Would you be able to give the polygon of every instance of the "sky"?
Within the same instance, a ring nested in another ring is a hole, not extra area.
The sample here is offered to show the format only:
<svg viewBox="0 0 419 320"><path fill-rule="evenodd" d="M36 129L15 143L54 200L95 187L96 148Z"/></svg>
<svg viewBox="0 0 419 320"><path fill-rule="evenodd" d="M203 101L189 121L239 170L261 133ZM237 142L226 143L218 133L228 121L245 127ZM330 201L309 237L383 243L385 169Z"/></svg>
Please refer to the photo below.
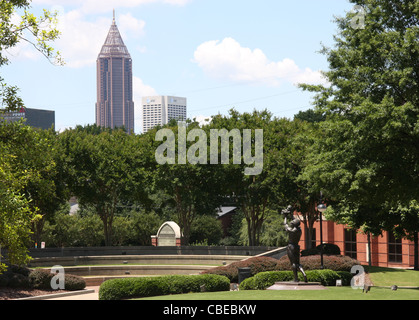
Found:
<svg viewBox="0 0 419 320"><path fill-rule="evenodd" d="M66 64L62 66L53 65L27 42L22 42L15 48L8 50L11 63L0 70L2 76L8 84L18 86L26 107L55 111L56 129L61 131L71 127L95 123L96 83L96 60L110 28L115 8L117 25L133 60L133 74L135 113L135 133L141 133L141 97L152 95L170 95L186 97L188 101L187 117L191 119L203 120L217 114L228 115L228 111L233 108L240 112L251 112L255 110L269 110L274 116L292 118L296 113L312 108L312 93L303 92L296 83L325 84L320 72L328 69L327 57L319 53L323 45L330 47L334 45L333 36L337 34L337 26L333 19L352 10L353 6L348 0L187 0L33 0L31 12L39 16L43 9L58 10L60 38L52 44L61 54Z"/></svg>

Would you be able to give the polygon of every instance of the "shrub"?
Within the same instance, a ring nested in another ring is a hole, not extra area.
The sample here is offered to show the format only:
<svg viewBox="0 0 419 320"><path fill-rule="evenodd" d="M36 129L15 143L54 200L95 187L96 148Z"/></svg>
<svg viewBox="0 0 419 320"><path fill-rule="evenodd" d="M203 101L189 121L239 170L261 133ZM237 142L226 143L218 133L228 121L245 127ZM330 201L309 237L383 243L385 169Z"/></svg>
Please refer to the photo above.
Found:
<svg viewBox="0 0 419 320"><path fill-rule="evenodd" d="M267 271L272 271L277 269L278 260L273 258L267 257L255 257L237 262L235 262L227 266L213 268L202 272L201 274L214 274L226 276L230 281L232 283L238 282L238 268L250 267L252 275L262 272Z"/></svg>
<svg viewBox="0 0 419 320"><path fill-rule="evenodd" d="M192 276L180 275L174 275L170 276L151 277L133 278L113 279L105 281L100 287L99 292L99 300L118 300L137 297L144 297L195 292L201 292L201 286L205 286L205 290L210 292L221 291L228 291L230 287L230 283L226 277L215 275L196 275Z"/></svg>
<svg viewBox="0 0 419 320"><path fill-rule="evenodd" d="M338 245L327 243L322 244L324 245L319 245L315 248L308 249L304 250L301 251L301 256L318 255L319 255L321 251L321 247L323 246L323 254L328 255L340 255L341 253L341 251Z"/></svg>
<svg viewBox="0 0 419 320"><path fill-rule="evenodd" d="M223 231L221 224L219 220L212 216L208 216L202 215L204 216L199 216L195 219L191 226L190 243L205 243L208 245L218 245L222 237Z"/></svg>
<svg viewBox="0 0 419 320"><path fill-rule="evenodd" d="M46 290L51 290L51 281L54 276L54 274L47 271L43 269L36 269L30 273L28 278L29 280L30 287L37 289ZM65 290L73 291L85 289L86 285L85 280L81 277L69 274L65 274L64 280Z"/></svg>
<svg viewBox="0 0 419 320"><path fill-rule="evenodd" d="M291 281L294 279L292 271L270 271L268 272L263 272L256 275L243 281L240 285L240 290L264 290L273 285L277 282L284 281ZM352 276L349 272L342 271L338 272L331 270L324 269L326 270L311 270L306 272L308 281L311 282L319 282L323 285L328 286L333 286L336 284L336 280L341 279L343 285L349 285L351 280ZM303 275L299 272L299 280L303 282Z"/></svg>
<svg viewBox="0 0 419 320"><path fill-rule="evenodd" d="M277 282L282 281L292 281L294 278L292 271L269 271L267 272L263 272L259 273L252 277L244 280L240 285L240 290L264 290Z"/></svg>
<svg viewBox="0 0 419 320"><path fill-rule="evenodd" d="M13 265L6 264L7 268L7 270L2 274L0 274L0 287L24 288L25 288L29 287L28 274L29 276L30 270L30 269L21 266Z"/></svg>
<svg viewBox="0 0 419 320"><path fill-rule="evenodd" d="M360 265L360 262L347 256L323 255L323 264L325 269L329 269L335 271L350 271L352 267L356 265ZM321 269L321 263L319 255L313 255L309 256L305 256L300 258L300 262L304 269L305 270L316 270ZM276 270L282 271L287 270L291 270L290 261L286 255L278 260L277 266Z"/></svg>
<svg viewBox="0 0 419 320"><path fill-rule="evenodd" d="M227 266L211 268L211 269L204 271L200 274L214 274L226 276L230 281L232 283L238 282L238 268L246 267L250 267L252 275L255 275L261 272L270 271L291 271L291 265L288 257L284 256L278 260L273 258L265 257L256 257L233 263ZM349 272L354 265L361 265L358 261L346 256L330 256L324 255L324 268L336 271L347 271ZM317 270L321 268L320 256L308 256L306 257L301 257L300 262L305 270Z"/></svg>
<svg viewBox="0 0 419 320"><path fill-rule="evenodd" d="M18 273L14 273L9 277L7 286L11 288L28 288L29 286L29 282L28 277Z"/></svg>
<svg viewBox="0 0 419 320"><path fill-rule="evenodd" d="M53 276L52 274L47 271L43 269L36 269L29 274L29 279L30 285L32 288L39 289L51 289L51 287L50 282Z"/></svg>
<svg viewBox="0 0 419 320"><path fill-rule="evenodd" d="M65 275L65 290L74 291L81 290L85 289L86 285L86 284L85 280L81 277L69 274L70 275Z"/></svg>

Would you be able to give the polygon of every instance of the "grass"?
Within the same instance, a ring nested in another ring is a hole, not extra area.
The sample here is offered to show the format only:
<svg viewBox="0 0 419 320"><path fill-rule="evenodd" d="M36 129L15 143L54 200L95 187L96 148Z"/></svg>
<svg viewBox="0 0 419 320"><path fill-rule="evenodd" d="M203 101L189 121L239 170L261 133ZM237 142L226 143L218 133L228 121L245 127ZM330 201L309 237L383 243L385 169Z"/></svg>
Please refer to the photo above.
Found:
<svg viewBox="0 0 419 320"><path fill-rule="evenodd" d="M179 300L192 301L196 300L203 301L219 301L252 300L261 300L265 301L274 300L358 300L419 300L419 289L401 289L394 291L388 288L372 288L369 293L363 293L362 290L355 290L350 287L330 287L325 290L319 291L281 291L265 290L255 291L251 290L227 292L201 293L196 293L144 298L135 300L147 300L174 301Z"/></svg>
<svg viewBox="0 0 419 320"><path fill-rule="evenodd" d="M396 285L400 287L407 286L419 287L419 271L399 269L378 267L365 267L369 274L374 286L389 286Z"/></svg>
<svg viewBox="0 0 419 320"><path fill-rule="evenodd" d="M261 300L265 301L274 300L419 300L419 271L398 269L375 267L365 267L369 274L374 286L369 293L363 293L360 289L355 290L350 287L329 287L325 290L319 291L285 291L263 290L258 291L248 290L228 292L202 293L196 293L145 298L136 300L159 300L163 301L188 300L198 300L202 301L211 300L218 301L227 300ZM397 285L399 288L396 292L389 288L393 285ZM399 287L416 287L416 289L402 288Z"/></svg>

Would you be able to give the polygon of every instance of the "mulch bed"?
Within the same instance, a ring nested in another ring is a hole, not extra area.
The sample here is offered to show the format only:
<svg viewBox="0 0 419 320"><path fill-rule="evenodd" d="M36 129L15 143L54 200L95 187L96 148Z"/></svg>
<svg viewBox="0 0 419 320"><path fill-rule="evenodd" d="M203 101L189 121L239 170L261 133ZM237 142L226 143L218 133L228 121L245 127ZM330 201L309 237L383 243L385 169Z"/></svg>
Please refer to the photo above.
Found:
<svg viewBox="0 0 419 320"><path fill-rule="evenodd" d="M13 300L23 298L38 296L52 294L68 292L69 291L61 290L49 290L27 289L4 288L2 288L4 287L0 288L0 300Z"/></svg>

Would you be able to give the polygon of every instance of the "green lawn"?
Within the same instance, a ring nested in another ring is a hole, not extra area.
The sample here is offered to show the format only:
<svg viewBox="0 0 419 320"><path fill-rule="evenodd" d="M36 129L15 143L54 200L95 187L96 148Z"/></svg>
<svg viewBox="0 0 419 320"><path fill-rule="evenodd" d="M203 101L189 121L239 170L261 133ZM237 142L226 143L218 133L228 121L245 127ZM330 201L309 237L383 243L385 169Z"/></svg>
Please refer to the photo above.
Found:
<svg viewBox="0 0 419 320"><path fill-rule="evenodd" d="M364 293L360 290L349 287L329 287L325 290L317 291L271 291L273 290L247 291L222 292L208 293L193 293L189 294L165 296L145 298L140 300L201 300L201 301L208 300L220 301L225 300L262 300L266 301L271 300L419 300L419 289L411 289L399 288L404 286L411 287L419 287L419 271L397 269L373 267L368 268L364 267L369 271L370 277L374 284L374 286L369 293ZM393 285L397 285L399 289L394 291L389 288Z"/></svg>
<svg viewBox="0 0 419 320"><path fill-rule="evenodd" d="M207 300L219 301L226 300L262 300L266 301L271 300L419 300L419 289L400 289L394 292L389 288L372 288L369 293L363 293L362 290L355 290L350 287L330 287L325 290L319 291L280 291L266 290L254 291L252 290L228 292L200 293L154 297L139 299L137 300L169 300L173 301L178 300L198 300L202 301Z"/></svg>
<svg viewBox="0 0 419 320"><path fill-rule="evenodd" d="M390 286L394 285L401 286L408 286L419 287L419 271L398 269L391 268L373 267L364 267L369 273L371 279L375 286Z"/></svg>

